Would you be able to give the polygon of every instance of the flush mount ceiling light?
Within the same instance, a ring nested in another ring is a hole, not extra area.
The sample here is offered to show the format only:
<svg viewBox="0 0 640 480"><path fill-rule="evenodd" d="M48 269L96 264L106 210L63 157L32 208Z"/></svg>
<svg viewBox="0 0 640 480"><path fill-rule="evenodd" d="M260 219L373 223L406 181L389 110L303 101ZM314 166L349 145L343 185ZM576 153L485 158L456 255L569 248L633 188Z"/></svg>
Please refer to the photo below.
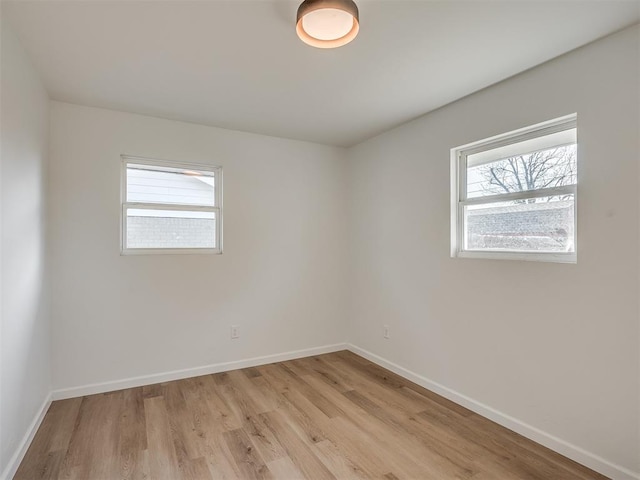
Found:
<svg viewBox="0 0 640 480"><path fill-rule="evenodd" d="M345 45L350 42L357 36L359 29L359 11L353 0L306 0L298 7L296 31L300 39L309 45L319 48L335 48Z"/></svg>

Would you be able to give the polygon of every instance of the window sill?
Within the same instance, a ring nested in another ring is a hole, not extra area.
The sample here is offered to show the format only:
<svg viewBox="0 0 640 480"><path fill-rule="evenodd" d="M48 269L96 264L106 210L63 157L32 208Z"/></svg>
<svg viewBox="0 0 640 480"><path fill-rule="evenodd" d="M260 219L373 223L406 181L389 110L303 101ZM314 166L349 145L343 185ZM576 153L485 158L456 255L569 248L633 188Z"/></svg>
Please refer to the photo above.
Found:
<svg viewBox="0 0 640 480"><path fill-rule="evenodd" d="M136 255L147 255L160 254L164 255L183 254L195 254L218 255L222 254L222 249L202 248L170 248L168 249L152 248L150 249L127 249L121 250L120 254L123 256Z"/></svg>
<svg viewBox="0 0 640 480"><path fill-rule="evenodd" d="M540 253L528 252L510 252L488 251L467 251L459 251L452 254L452 258L471 258L478 259L501 260L532 261L552 263L556 263L577 264L577 253L556 253L544 252Z"/></svg>

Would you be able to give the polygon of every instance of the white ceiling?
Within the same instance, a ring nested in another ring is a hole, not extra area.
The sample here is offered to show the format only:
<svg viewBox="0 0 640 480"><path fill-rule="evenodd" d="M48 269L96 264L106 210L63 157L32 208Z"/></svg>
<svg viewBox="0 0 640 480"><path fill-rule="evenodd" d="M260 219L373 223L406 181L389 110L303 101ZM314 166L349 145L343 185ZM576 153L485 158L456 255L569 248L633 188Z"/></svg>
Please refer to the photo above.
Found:
<svg viewBox="0 0 640 480"><path fill-rule="evenodd" d="M2 0L2 10L35 63L53 99L127 111L276 136L348 146L640 20L640 2L607 0L509 1L439 1L359 0L361 31L353 43L335 50L313 49L297 39L294 22L298 1L203 0L199 1L83 0Z"/></svg>

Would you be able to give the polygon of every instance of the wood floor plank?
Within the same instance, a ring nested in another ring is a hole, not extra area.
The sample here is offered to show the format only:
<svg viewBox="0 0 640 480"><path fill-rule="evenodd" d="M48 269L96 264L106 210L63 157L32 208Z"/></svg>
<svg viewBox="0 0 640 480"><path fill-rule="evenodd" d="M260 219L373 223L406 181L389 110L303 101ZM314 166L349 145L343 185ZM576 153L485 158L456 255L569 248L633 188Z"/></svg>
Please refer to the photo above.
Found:
<svg viewBox="0 0 640 480"><path fill-rule="evenodd" d="M242 373L237 375L232 375L231 378L240 381L222 386L222 395L234 410L237 417L241 419L241 423L242 427L258 450L265 463L287 455L285 451L271 431L267 428L259 414L265 412L264 407L264 402L256 398L257 388L245 377L241 377Z"/></svg>
<svg viewBox="0 0 640 480"><path fill-rule="evenodd" d="M419 414L410 416L410 420L416 428L428 435L438 438L446 444L455 445L456 449L471 459L476 468L483 472L490 472L495 478L507 478L515 474L517 478L524 479L546 478L562 478L564 473L550 465L544 465L539 468L530 468L530 461L523 461L522 457L509 448L505 448L493 437L487 436L469 426L463 422L457 421L452 425L447 416L425 416ZM475 479L479 472L472 477Z"/></svg>
<svg viewBox="0 0 640 480"><path fill-rule="evenodd" d="M323 360L322 356L316 356L297 360L300 364L305 365L309 373L310 374L314 373L318 374L321 380L342 392L353 390L355 386L354 382L350 381L354 377L347 377L343 371L337 370L332 366Z"/></svg>
<svg viewBox="0 0 640 480"><path fill-rule="evenodd" d="M278 402L263 389L256 388L256 383L252 382L251 378L239 370L228 372L232 381L231 383L236 390L243 392L250 401L251 410L255 413L264 413L276 409L278 406Z"/></svg>
<svg viewBox="0 0 640 480"><path fill-rule="evenodd" d="M557 453L518 434L499 425L475 413L466 420L469 424L473 425L473 429L482 431L485 435L484 444L488 443L486 439L490 438L493 445L498 443L508 450L519 462L523 462L532 476L538 475L542 472L550 472L548 475L561 477L587 479L606 479L606 477Z"/></svg>
<svg viewBox="0 0 640 480"><path fill-rule="evenodd" d="M305 477L309 479L326 480L335 480L335 477L305 444L303 440L292 430L287 426L291 420L283 417L280 410L261 414L265 424L280 440L280 442L287 452L288 456Z"/></svg>
<svg viewBox="0 0 640 480"><path fill-rule="evenodd" d="M306 397L298 391L294 390L282 394L287 401L283 403L279 411L286 412L287 417L291 422L291 428L295 430L299 437L309 444L314 444L325 440L325 434L318 422L311 418L315 411L320 415L328 418L325 413L321 411Z"/></svg>
<svg viewBox="0 0 640 480"><path fill-rule="evenodd" d="M239 428L243 425L241 419L236 417L221 396L221 391L220 386L216 383L213 374L192 379L188 379L190 383L196 382L195 393L193 394L198 396L205 402L210 413L215 419L210 425L217 431L221 433Z"/></svg>
<svg viewBox="0 0 640 480"><path fill-rule="evenodd" d="M297 480L304 479L304 476L291 460L288 456L287 457L283 457L268 463L268 467L271 472L276 479L282 479Z"/></svg>
<svg viewBox="0 0 640 480"><path fill-rule="evenodd" d="M302 425L314 425L311 430L299 432L299 434L316 454L315 446L321 443L325 444L328 441L335 445L341 445L333 451L340 456L333 461L350 465L355 469L361 471L366 478L376 478L380 476L382 471L386 471L386 466L379 466L378 457L372 457L369 452L373 451L377 446L375 440L351 422L339 417L330 418L320 410L298 391L294 390L282 393L290 402L290 406L305 414L307 418ZM319 455L317 455L332 472L331 466ZM295 429L295 422L291 427Z"/></svg>
<svg viewBox="0 0 640 480"><path fill-rule="evenodd" d="M55 478L59 473L71 439L82 400L82 397L58 402L53 402L44 418L39 430L39 434L34 439L28 450L27 455L35 461L27 463L22 462L14 478L18 480L36 478Z"/></svg>
<svg viewBox="0 0 640 480"><path fill-rule="evenodd" d="M296 375L301 376L306 375L311 373L306 367L303 362L299 361L299 359L289 360L290 361L281 362L280 365L285 367Z"/></svg>
<svg viewBox="0 0 640 480"><path fill-rule="evenodd" d="M223 386L217 385L211 376L185 380L183 391L187 411L191 416L190 426L192 427L191 441L193 442L193 452L197 451L201 458L192 459L190 469L195 478L199 478L197 472L202 462L206 465L213 478L241 478L245 476L237 464L228 443L225 439L226 433L243 428L245 423L240 419L241 413L235 414L229 407L228 399L223 395L222 390L232 385L225 382ZM203 393L199 387L206 387Z"/></svg>
<svg viewBox="0 0 640 480"><path fill-rule="evenodd" d="M208 376L188 380L188 385L185 389L185 400L192 415L195 433L199 440L198 445L199 453L204 460L213 479L231 479L240 478L240 472L228 447L222 436L224 432L231 431L226 420L226 416L215 410L215 404L209 402L211 393L206 387L213 383L213 379Z"/></svg>
<svg viewBox="0 0 640 480"><path fill-rule="evenodd" d="M370 415L386 425L396 434L396 438L409 439L404 448L410 448L409 444L413 447L410 451L417 455L419 450L425 450L429 456L429 464L434 466L441 471L448 471L453 478L468 479L478 472L473 469L472 460L456 449L457 444L449 445L439 439L433 437L425 430L416 428L414 424L402 421L387 409L383 408L356 391L351 391L343 394ZM415 445L419 442L423 445Z"/></svg>
<svg viewBox="0 0 640 480"><path fill-rule="evenodd" d="M49 451L65 451L67 450L73 434L73 430L80 408L82 397L56 402L54 402L47 413L47 418L51 421L51 425L54 426L49 446Z"/></svg>
<svg viewBox="0 0 640 480"><path fill-rule="evenodd" d="M118 446L120 466L120 478L123 480L132 480L145 478L144 461L143 457L144 453L147 449L146 420L144 410L144 388L133 388L123 391L123 406L120 420Z"/></svg>
<svg viewBox="0 0 640 480"><path fill-rule="evenodd" d="M145 398L149 398L162 395L162 385L160 384L152 384L154 385L150 385L144 386L142 387L143 391L143 397Z"/></svg>
<svg viewBox="0 0 640 480"><path fill-rule="evenodd" d="M294 479L465 480L591 480L605 477L350 352L344 351L233 371L56 402L52 404L13 479L18 480L64 479L90 480L125 480Z"/></svg>
<svg viewBox="0 0 640 480"><path fill-rule="evenodd" d="M180 381L176 382L171 382L163 385L163 397L168 416L169 424L173 441L174 449L181 470L191 470L191 460L200 457L200 452L198 446L198 439L193 421L193 417L187 406L183 392L186 381ZM185 473L186 476L191 476L191 473Z"/></svg>
<svg viewBox="0 0 640 480"><path fill-rule="evenodd" d="M173 444L173 440L164 398L161 396L153 396L155 397L146 398L144 402L147 428L148 454L149 470L152 478L157 479L162 479L173 480L181 478L179 467Z"/></svg>
<svg viewBox="0 0 640 480"><path fill-rule="evenodd" d="M315 454L338 479L357 480L365 480L373 478L348 458L344 456L343 452L330 440L324 440L313 445L312 450Z"/></svg>
<svg viewBox="0 0 640 480"><path fill-rule="evenodd" d="M376 441L376 445L371 446L384 460L383 466L387 472L390 470L405 478L432 478L437 479L441 471L446 471L449 478L465 479L470 477L467 473L450 462L444 461L439 453L421 447L413 437L395 426L391 426L383 420L374 415L362 405L358 405L346 396L349 392L341 394L320 380L312 376L308 376L304 379L317 389L321 391L342 409L349 412L349 416L340 420L344 422L351 422L363 430ZM444 463L449 463L448 468L444 468Z"/></svg>
<svg viewBox="0 0 640 480"><path fill-rule="evenodd" d="M261 374L257 368L253 367L247 367L249 368L242 369L241 372L247 376L249 378L254 378L259 377L262 375Z"/></svg>
<svg viewBox="0 0 640 480"><path fill-rule="evenodd" d="M375 397L364 398L357 392L350 392L347 396L367 410L373 415L385 422L392 428L399 429L414 438L430 451L434 452L461 469L459 476L474 478L481 468L492 473L496 479L508 477L508 469L503 468L505 458L486 449L482 444L469 440L469 436L456 434L445 428L440 428L440 425L426 422L419 416L399 407L392 402L376 402ZM466 421L466 417L460 417L456 412L448 412L458 422ZM432 404L433 408L443 408L436 404ZM507 463L512 459L506 458ZM443 415L448 420L449 416ZM512 469L516 466L511 464Z"/></svg>
<svg viewBox="0 0 640 480"><path fill-rule="evenodd" d="M397 391L388 388L378 382L374 381L359 374L358 371L347 364L342 364L340 369L335 368L331 363L323 361L321 358L316 358L316 370L325 377L336 378L341 382L337 384L333 382L324 380L329 384L341 391L357 390L362 393L376 398L387 404L395 405L411 413L417 413L424 410L433 401L410 390L411 393L406 393L403 387Z"/></svg>
<svg viewBox="0 0 640 480"><path fill-rule="evenodd" d="M38 455L38 461L31 464L24 464L20 466L14 477L14 480L27 480L35 478L42 479L53 479L58 478L58 473L62 465L66 452L65 450L51 451L39 453L37 450L32 450L30 454L31 456Z"/></svg>
<svg viewBox="0 0 640 480"><path fill-rule="evenodd" d="M295 389L299 391L313 403L316 407L322 411L329 417L335 417L345 414L335 404L327 400L320 392L316 391L302 380L299 376L285 365L281 364L275 364L274 368L270 368L262 370L264 376L274 385L281 385L281 390Z"/></svg>
<svg viewBox="0 0 640 480"><path fill-rule="evenodd" d="M277 390L270 385L264 377L260 374L259 376L255 376L251 377L251 383L256 389L260 390L265 398L265 401L272 407L271 410L274 410L278 408L282 402L282 399Z"/></svg>
<svg viewBox="0 0 640 480"><path fill-rule="evenodd" d="M105 395L106 394L83 397L75 424L73 433L59 474L61 478L81 479L94 478L112 478L118 475L119 466L118 441L118 429L123 400L123 392L117 392L117 394Z"/></svg>
<svg viewBox="0 0 640 480"><path fill-rule="evenodd" d="M250 480L272 479L273 477L264 462L254 445L243 429L237 429L223 434L226 442L241 472L242 478Z"/></svg>
<svg viewBox="0 0 640 480"><path fill-rule="evenodd" d="M208 467L208 464L206 459L202 457L195 459L191 462L193 474L195 479L200 480L213 480L215 477L211 473Z"/></svg>
<svg viewBox="0 0 640 480"><path fill-rule="evenodd" d="M289 425L308 446L335 475L333 467L340 464L349 465L354 471L361 472L364 478L378 478L382 469L377 471L371 466L376 463L366 451L369 438L361 431L352 424L348 427L349 434L344 427L350 422L345 422L339 417L330 418L295 388L282 391L281 395L285 400L282 405L282 409L286 411L288 417L295 421L289 421ZM333 452L336 456L330 465L316 448L321 442L324 446L329 443L335 444L342 440L341 448L334 448ZM354 437L360 435L359 439Z"/></svg>
<svg viewBox="0 0 640 480"><path fill-rule="evenodd" d="M472 411L418 385L387 370L371 362L348 351L335 352L337 357L344 361L343 365L352 367L359 371L366 378L372 379L382 385L386 385L404 395L409 394L408 391L427 398L448 408L464 416L473 415Z"/></svg>

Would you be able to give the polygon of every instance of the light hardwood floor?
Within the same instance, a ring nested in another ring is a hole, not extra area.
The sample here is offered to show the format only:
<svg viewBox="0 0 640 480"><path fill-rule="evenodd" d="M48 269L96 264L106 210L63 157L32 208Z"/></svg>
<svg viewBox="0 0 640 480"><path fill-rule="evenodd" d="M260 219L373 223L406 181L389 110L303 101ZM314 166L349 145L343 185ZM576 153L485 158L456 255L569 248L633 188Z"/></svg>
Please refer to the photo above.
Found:
<svg viewBox="0 0 640 480"><path fill-rule="evenodd" d="M606 478L568 459L347 351L120 391L53 402L14 479L172 479L265 478L288 479L474 479L591 479Z"/></svg>

